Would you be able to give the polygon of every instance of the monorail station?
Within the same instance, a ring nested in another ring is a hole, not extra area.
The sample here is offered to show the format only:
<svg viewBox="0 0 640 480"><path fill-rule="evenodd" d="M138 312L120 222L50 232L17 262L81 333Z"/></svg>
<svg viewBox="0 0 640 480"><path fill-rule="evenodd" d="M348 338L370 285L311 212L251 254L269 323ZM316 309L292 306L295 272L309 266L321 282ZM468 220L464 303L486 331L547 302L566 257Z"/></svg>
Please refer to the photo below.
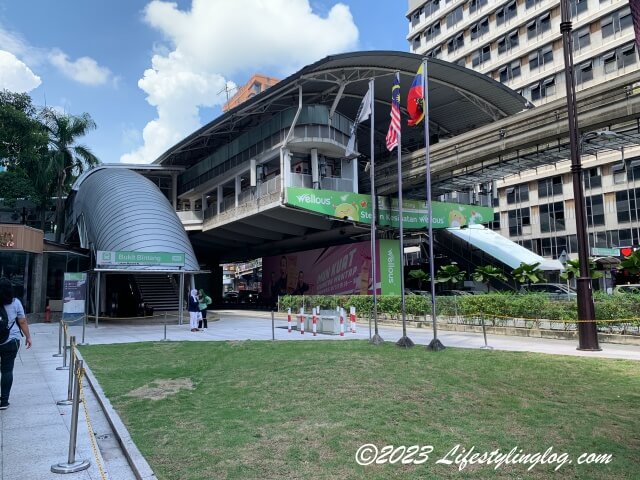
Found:
<svg viewBox="0 0 640 480"><path fill-rule="evenodd" d="M563 268L556 256L545 258L485 227L493 226L498 198L497 181L527 169L544 168L569 157L566 111L561 102L533 108L527 100L489 77L434 58L428 62L429 116L433 198L432 223L434 239L427 238L424 128L406 126L406 97L423 57L403 52L369 51L330 56L308 66L219 116L165 152L152 165L102 165L78 178L66 206L66 242L71 250L87 253L93 288L90 296L103 314L127 302L167 310L179 305L177 290L184 292L186 285L203 287L218 301L222 293L222 263L263 258L262 295L266 298L285 293L372 293L400 293L399 286L383 276L405 259L398 246L398 185L402 189L405 244L422 247L430 240L441 257L477 265L489 262L515 269L521 262L540 262L544 269L556 272ZM635 85L639 74L635 73L579 94L580 125L584 128L586 153L593 155L638 144L638 98ZM396 153L387 151L385 137L389 126L392 84L395 73L399 72L403 115L401 141L402 175L399 183ZM104 264L98 252L159 252L184 254L184 263ZM373 78L373 117L357 125L356 152L347 156L346 147L369 81ZM369 249L373 205L376 209L378 249L373 259ZM43 294L30 309L43 311ZM375 170L375 193L372 197L371 168ZM377 267L377 279L370 276L372 261ZM597 134L605 127L612 135Z"/></svg>

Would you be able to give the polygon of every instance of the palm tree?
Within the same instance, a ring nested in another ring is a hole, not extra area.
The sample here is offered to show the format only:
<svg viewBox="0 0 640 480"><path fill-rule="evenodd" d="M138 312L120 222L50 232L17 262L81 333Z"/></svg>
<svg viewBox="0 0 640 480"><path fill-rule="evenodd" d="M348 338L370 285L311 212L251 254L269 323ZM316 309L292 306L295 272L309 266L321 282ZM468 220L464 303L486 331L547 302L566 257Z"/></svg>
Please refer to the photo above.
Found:
<svg viewBox="0 0 640 480"><path fill-rule="evenodd" d="M44 108L41 113L41 121L47 130L49 138L49 158L51 175L55 178L56 204L56 222L55 241L60 243L63 226L63 199L76 176L82 173L86 167L90 167L99 163L98 158L92 153L88 147L76 143L79 138L96 128L96 124L88 113L84 113L78 116L62 114L50 108Z"/></svg>
<svg viewBox="0 0 640 480"><path fill-rule="evenodd" d="M512 271L512 275L516 281L520 284L526 283L528 286L532 283L538 283L544 281L544 277L541 270L539 268L540 263L539 262L532 264L527 264L523 262L520 266L516 268Z"/></svg>
<svg viewBox="0 0 640 480"><path fill-rule="evenodd" d="M430 281L430 277L429 273L428 273L423 270L413 270L408 273L409 278L416 280L417 280L418 284L418 289L422 291L422 286L423 282L428 281Z"/></svg>
<svg viewBox="0 0 640 480"><path fill-rule="evenodd" d="M629 256L622 261L621 262L620 266L628 271L632 274L636 274L640 272L640 250L636 250Z"/></svg>
<svg viewBox="0 0 640 480"><path fill-rule="evenodd" d="M574 260L567 260L565 267L565 271L560 274L560 278L564 280L570 280L574 278L578 278L580 275L580 263L578 258ZM592 279L597 279L602 277L603 273L596 270L597 267L594 260L591 258L589 258L589 274Z"/></svg>
<svg viewBox="0 0 640 480"><path fill-rule="evenodd" d="M451 283L454 285L458 283L464 279L466 272L461 270L456 263L452 263L450 264L441 266L438 271L436 277L436 283Z"/></svg>
<svg viewBox="0 0 640 480"><path fill-rule="evenodd" d="M497 280L506 281L507 279L502 270L494 266L490 265L480 266L476 268L472 275L473 280L477 282L485 284L487 288L487 292L491 291L490 290L490 280Z"/></svg>

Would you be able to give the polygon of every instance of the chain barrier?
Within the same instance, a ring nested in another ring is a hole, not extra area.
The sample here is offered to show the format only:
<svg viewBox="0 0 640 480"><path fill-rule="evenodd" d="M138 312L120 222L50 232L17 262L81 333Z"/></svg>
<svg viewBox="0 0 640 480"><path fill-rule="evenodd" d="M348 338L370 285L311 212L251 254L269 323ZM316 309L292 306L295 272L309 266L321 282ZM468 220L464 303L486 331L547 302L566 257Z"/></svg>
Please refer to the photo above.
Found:
<svg viewBox="0 0 640 480"><path fill-rule="evenodd" d="M108 480L108 478L101 462L97 444L88 409L85 397L83 381L85 370L83 368L78 370L78 377L80 396L80 400L83 406L87 428L95 460L102 480Z"/></svg>
<svg viewBox="0 0 640 480"><path fill-rule="evenodd" d="M514 320L518 320L534 322L546 321L548 322L572 324L577 323L636 323L640 324L640 318L618 319L605 319L583 320L573 320L551 319L520 317L508 316L493 314L487 314L483 312L477 312L475 313L465 314L459 316L466 317L480 317L484 316L491 318Z"/></svg>

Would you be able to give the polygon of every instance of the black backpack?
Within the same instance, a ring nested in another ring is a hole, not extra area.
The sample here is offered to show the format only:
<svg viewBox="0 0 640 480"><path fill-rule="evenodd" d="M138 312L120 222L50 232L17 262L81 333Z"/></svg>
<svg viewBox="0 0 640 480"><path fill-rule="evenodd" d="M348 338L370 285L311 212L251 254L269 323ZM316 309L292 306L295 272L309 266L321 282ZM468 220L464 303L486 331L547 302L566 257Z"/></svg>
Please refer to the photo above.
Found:
<svg viewBox="0 0 640 480"><path fill-rule="evenodd" d="M7 312L5 307L1 305L0 310L0 344L5 343L9 337L11 329L15 323L15 321L9 325L9 320Z"/></svg>

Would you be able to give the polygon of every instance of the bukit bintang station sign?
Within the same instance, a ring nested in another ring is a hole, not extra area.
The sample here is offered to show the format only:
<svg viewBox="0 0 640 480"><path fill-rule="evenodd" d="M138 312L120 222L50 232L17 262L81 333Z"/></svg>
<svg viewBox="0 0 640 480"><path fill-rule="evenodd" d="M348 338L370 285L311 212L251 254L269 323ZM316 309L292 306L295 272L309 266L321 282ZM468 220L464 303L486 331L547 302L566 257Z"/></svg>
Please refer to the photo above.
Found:
<svg viewBox="0 0 640 480"><path fill-rule="evenodd" d="M129 265L152 266L177 267L183 267L185 263L185 253L161 252L146 252L124 251L98 251L96 263L101 266L124 266Z"/></svg>
<svg viewBox="0 0 640 480"><path fill-rule="evenodd" d="M346 220L370 224L372 218L371 195L293 187L288 187L286 204L299 208ZM445 228L487 223L493 220L493 209L489 207L439 202L432 202L432 228ZM403 200L403 222L405 230L428 228L426 201ZM378 197L378 226L384 226L395 227L399 226L399 214L397 200L390 200L386 197Z"/></svg>

